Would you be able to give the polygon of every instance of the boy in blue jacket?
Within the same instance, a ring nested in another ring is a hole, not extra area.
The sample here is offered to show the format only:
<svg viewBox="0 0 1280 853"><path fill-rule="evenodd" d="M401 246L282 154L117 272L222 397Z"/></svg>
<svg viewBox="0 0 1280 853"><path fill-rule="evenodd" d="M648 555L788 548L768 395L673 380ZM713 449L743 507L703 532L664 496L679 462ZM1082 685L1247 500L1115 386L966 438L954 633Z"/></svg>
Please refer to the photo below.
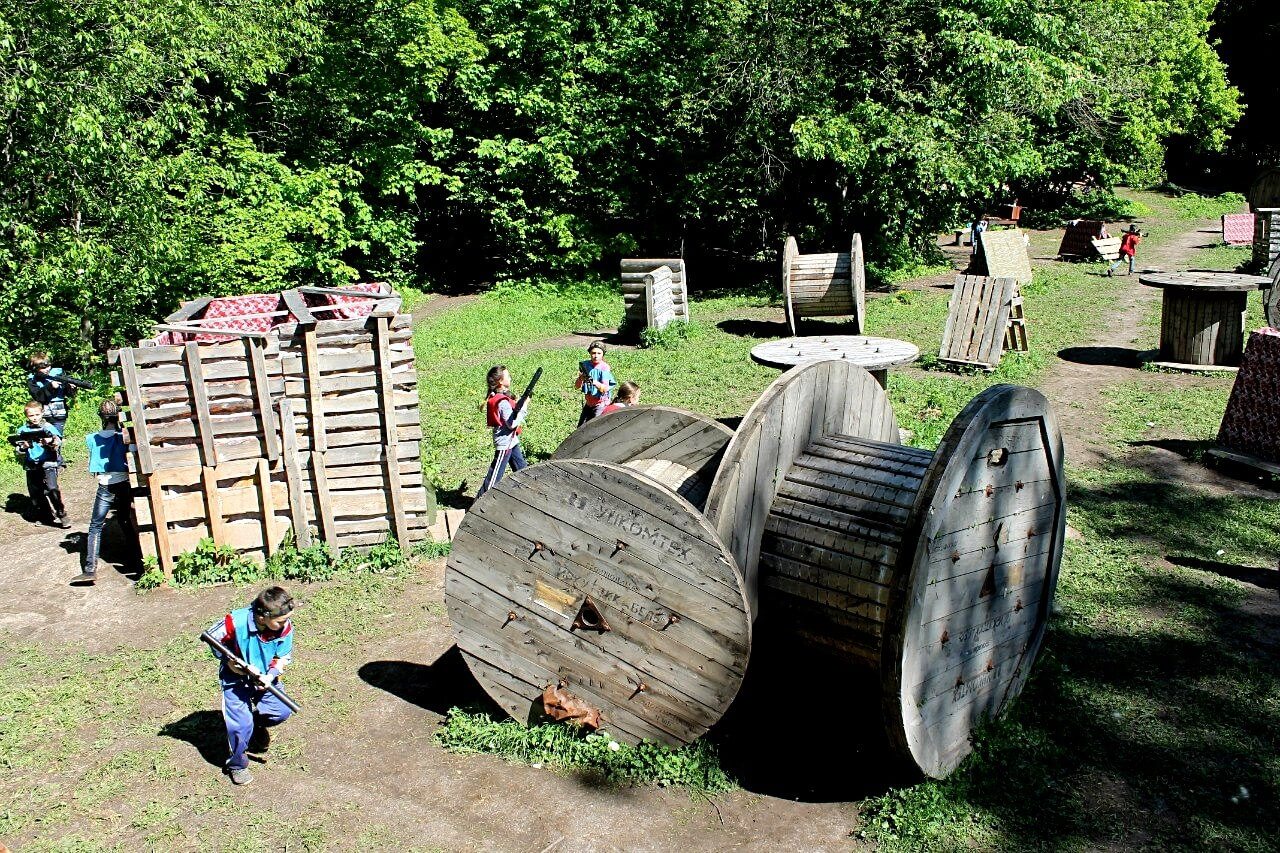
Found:
<svg viewBox="0 0 1280 853"><path fill-rule="evenodd" d="M60 449L62 442L62 430L54 424L45 422L42 404L33 400L24 407L25 423L22 428L27 434L41 433L39 438L13 441L18 460L25 470L28 493L38 517L46 517L51 513L51 522L64 529L71 527L62 498L58 481L58 471L61 466Z"/></svg>
<svg viewBox="0 0 1280 853"><path fill-rule="evenodd" d="M208 629L210 634L247 662L250 666L247 670L215 653L221 661L219 676L222 693L222 708L230 753L224 769L236 786L248 784L253 780L248 765L247 752L264 753L270 745L269 728L283 723L293 713L277 697L265 690L264 682L276 682L292 658L293 632L290 616L295 602L283 588L274 586L261 591L249 607L234 610Z"/></svg>
<svg viewBox="0 0 1280 853"><path fill-rule="evenodd" d="M85 441L89 451L89 472L97 478L97 489L89 526L81 574L72 580L73 584L93 585L95 581L103 529L107 515L114 508L116 517L122 528L126 545L139 562L141 557L137 534L131 518L132 494L128 475L125 440L120 430L118 405L112 400L105 400L98 406L102 428L99 432L86 436Z"/></svg>

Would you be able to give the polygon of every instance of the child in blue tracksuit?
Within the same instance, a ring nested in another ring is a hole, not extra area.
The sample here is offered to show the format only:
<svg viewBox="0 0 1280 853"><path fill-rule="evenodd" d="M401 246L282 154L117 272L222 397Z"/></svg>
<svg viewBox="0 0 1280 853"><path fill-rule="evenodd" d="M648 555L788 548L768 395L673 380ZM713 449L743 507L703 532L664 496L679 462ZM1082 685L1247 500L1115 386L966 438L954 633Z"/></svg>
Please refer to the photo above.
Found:
<svg viewBox="0 0 1280 853"><path fill-rule="evenodd" d="M123 529L126 545L139 563L141 559L137 533L133 525L131 513L132 495L127 466L125 440L120 431L118 405L112 400L103 400L99 407L102 430L84 438L89 451L89 472L96 476L97 488L88 533L81 574L72 580L73 584L94 585L103 529L108 513L114 508L116 517Z"/></svg>
<svg viewBox="0 0 1280 853"><path fill-rule="evenodd" d="M43 437L34 440L18 441L13 445L19 461L25 469L28 493L38 517L42 518L51 513L51 522L64 529L70 528L58 481L58 473L61 463L60 449L62 442L62 432L59 427L44 420L42 404L34 400L24 406L25 423L22 428L29 431L43 430Z"/></svg>
<svg viewBox="0 0 1280 853"><path fill-rule="evenodd" d="M222 707L230 753L224 769L235 785L244 785L253 781L248 767L247 752L265 752L270 743L269 728L281 724L291 716L291 710L261 684L263 680L277 682L285 667L291 662L293 631L289 615L294 607L294 600L282 587L274 586L262 591L249 606L233 611L209 628L209 633L246 661L250 667L248 671L228 660L222 660L219 677L222 693Z"/></svg>

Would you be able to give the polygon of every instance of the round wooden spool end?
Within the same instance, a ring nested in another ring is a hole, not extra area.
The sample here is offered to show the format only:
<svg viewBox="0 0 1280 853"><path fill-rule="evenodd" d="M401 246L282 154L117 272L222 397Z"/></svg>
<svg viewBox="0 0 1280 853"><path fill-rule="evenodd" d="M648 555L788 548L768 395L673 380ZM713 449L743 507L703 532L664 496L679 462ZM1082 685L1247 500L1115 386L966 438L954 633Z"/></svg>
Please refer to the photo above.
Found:
<svg viewBox="0 0 1280 853"><path fill-rule="evenodd" d="M806 363L785 373L775 380L749 409L725 451L706 502L706 516L729 549L745 577L747 593L754 611L757 602L761 539L772 504L787 473L810 444L824 436L839 435L885 442L898 442L898 425L885 391L868 371L839 358Z"/></svg>
<svg viewBox="0 0 1280 853"><path fill-rule="evenodd" d="M591 459L623 465L659 481L700 509L705 503L708 490L724 449L734 432L714 419L676 408L661 406L637 406L626 408L588 421L568 436L551 457L555 459Z"/></svg>
<svg viewBox="0 0 1280 853"><path fill-rule="evenodd" d="M645 739L679 746L700 736L723 715L739 689L751 648L751 619L739 571L715 531L694 506L654 480L623 466L586 459L548 461L505 477L465 517L454 541L446 572L445 597L459 648L482 687L511 715L522 722L542 717L544 690L557 687L589 711L598 712L602 727L629 744Z"/></svg>
<svg viewBox="0 0 1280 853"><path fill-rule="evenodd" d="M901 604L890 609L881 665L885 712L890 737L927 775L946 777L970 751L970 733L981 720L996 716L1020 692L1043 640L1061 557L1065 524L1065 489L1061 435L1045 398L1035 390L1014 386L994 386L973 399L950 427L925 473L903 540L915 549L904 549L899 561Z"/></svg>

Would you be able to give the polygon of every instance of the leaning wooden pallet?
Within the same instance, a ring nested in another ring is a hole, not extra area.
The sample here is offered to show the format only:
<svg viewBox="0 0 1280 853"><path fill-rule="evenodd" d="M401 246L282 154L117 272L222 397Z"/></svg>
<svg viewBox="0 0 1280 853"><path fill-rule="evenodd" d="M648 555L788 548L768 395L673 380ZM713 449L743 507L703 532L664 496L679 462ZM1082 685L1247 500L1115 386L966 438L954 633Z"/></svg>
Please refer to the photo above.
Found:
<svg viewBox="0 0 1280 853"><path fill-rule="evenodd" d="M398 314L399 300L385 285L370 292L309 288L232 300L198 300L158 325L161 336L111 353L129 428L131 477L142 500L135 503L144 555L154 555L168 574L176 557L206 537L258 559L272 555L288 534L304 545L311 543L313 530L335 549L371 546L393 535L404 547L423 538L433 516L433 503L423 481L419 462L421 433L409 315Z"/></svg>
<svg viewBox="0 0 1280 853"><path fill-rule="evenodd" d="M1003 351L1017 285L1013 278L997 278L958 275L950 300L948 317L939 354L939 360L947 363L977 366L993 371L999 364Z"/></svg>

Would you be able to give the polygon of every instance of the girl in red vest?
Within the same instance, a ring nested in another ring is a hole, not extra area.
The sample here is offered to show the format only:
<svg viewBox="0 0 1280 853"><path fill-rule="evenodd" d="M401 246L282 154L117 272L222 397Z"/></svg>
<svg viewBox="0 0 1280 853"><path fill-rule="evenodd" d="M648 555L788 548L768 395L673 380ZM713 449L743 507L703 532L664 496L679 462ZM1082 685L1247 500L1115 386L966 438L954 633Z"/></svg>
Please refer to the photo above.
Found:
<svg viewBox="0 0 1280 853"><path fill-rule="evenodd" d="M487 424L492 430L495 453L487 474L477 495L477 499L489 488L499 482L508 464L513 471L523 470L528 464L522 453L519 438L528 409L527 402L516 417L514 408L517 398L510 392L511 378L505 365L495 365L488 371L487 378L488 394L485 405Z"/></svg>

